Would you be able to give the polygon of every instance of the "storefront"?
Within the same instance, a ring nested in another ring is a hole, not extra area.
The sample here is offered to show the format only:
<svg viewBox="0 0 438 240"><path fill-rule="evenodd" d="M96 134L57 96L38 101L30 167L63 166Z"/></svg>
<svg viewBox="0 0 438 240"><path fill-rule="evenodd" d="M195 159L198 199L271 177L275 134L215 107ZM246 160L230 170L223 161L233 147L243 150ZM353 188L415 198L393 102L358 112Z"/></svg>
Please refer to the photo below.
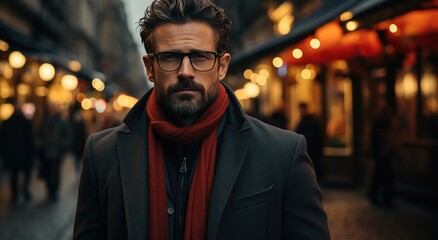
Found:
<svg viewBox="0 0 438 240"><path fill-rule="evenodd" d="M320 117L323 123L325 135L324 159L325 181L329 183L338 183L356 186L363 186L368 184L371 153L371 128L378 104L384 100L394 112L399 130L394 140L398 145L398 156L395 165L397 185L399 189L420 189L422 194L436 197L438 192L436 172L438 171L437 158L438 140L437 136L438 92L437 74L438 64L438 48L435 42L438 36L438 27L434 19L438 14L438 1L414 1L400 3L396 1L366 1L349 7L335 18L322 24L308 32L306 36L297 36L287 43L282 43L274 48L270 48L278 39L254 49L254 55L265 53L262 60L252 64L248 71L239 69L252 57L250 51L237 56L235 75L231 82L251 82L259 85L258 91L254 86L249 87L258 97L243 96L241 101L248 110L267 117L277 108L282 108L288 120L288 128L294 130L299 119L298 106L299 102L306 102L310 107L311 111ZM269 49L282 49L274 55L268 54Z"/></svg>

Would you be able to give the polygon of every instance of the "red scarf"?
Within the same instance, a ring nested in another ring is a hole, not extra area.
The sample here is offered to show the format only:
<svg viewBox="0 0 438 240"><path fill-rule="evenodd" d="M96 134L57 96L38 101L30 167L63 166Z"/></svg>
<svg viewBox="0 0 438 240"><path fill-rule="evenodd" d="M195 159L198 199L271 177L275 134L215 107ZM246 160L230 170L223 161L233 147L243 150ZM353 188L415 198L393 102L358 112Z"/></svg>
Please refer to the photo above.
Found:
<svg viewBox="0 0 438 240"><path fill-rule="evenodd" d="M190 188L186 218L184 240L198 240L206 238L207 215L214 172L216 156L217 138L218 127L223 116L229 104L229 99L224 87L220 83L218 86L219 93L217 98L195 124L184 128L179 128L167 120L156 101L155 96L155 90L153 90L149 99L146 109L150 122L148 131L149 183L149 202L148 211L149 215L148 224L148 239L155 240L168 240L168 222L167 205L166 184L163 149L159 140L157 134L162 138L183 145L204 138L201 148L197 165L194 174Z"/></svg>

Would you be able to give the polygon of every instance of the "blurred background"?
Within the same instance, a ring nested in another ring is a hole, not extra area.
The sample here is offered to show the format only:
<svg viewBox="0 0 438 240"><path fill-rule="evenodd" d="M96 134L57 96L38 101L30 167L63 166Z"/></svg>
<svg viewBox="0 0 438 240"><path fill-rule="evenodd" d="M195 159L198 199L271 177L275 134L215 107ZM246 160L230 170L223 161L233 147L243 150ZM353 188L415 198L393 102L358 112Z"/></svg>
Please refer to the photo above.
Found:
<svg viewBox="0 0 438 240"><path fill-rule="evenodd" d="M233 22L228 47L232 60L226 82L235 92L247 113L264 121L305 135L323 194L333 239L438 239L438 79L438 0L347 0L216 0ZM136 22L141 18L150 1L135 0L0 0L0 239L71 239L82 150L85 138L91 133L120 124L126 113L152 85L148 83L141 57L145 52L141 44Z"/></svg>

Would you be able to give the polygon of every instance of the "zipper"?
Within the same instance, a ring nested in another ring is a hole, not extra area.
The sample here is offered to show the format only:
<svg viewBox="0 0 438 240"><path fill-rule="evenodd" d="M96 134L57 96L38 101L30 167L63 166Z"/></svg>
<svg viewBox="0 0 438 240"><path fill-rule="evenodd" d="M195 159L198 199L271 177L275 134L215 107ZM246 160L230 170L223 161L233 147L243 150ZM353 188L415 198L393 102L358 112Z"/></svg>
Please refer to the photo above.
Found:
<svg viewBox="0 0 438 240"><path fill-rule="evenodd" d="M185 173L187 172L187 157L183 157L182 163L181 165L180 172L184 174Z"/></svg>
<svg viewBox="0 0 438 240"><path fill-rule="evenodd" d="M183 154L180 147L178 146L182 159L182 160L180 168L180 178L179 193L177 196L178 205L177 203L178 213L178 218L177 231L176 236L177 234L177 239L183 239L184 237L183 215L184 209L184 200L185 196L184 192L185 182L185 175L187 171L187 162L188 158L185 156Z"/></svg>

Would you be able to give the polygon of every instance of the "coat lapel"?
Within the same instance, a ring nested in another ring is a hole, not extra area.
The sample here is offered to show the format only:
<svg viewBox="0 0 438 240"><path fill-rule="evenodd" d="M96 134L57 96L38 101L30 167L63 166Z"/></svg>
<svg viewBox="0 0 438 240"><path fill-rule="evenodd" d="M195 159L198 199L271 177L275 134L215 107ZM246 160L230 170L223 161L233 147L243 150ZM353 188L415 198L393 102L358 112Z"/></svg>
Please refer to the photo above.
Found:
<svg viewBox="0 0 438 240"><path fill-rule="evenodd" d="M228 199L241 168L245 157L248 143L252 130L251 128L245 127L247 128L238 129L228 124L224 130L222 144L220 151L219 159L217 161L216 171L211 194L207 226L207 239L215 239L216 237L221 217Z"/></svg>
<svg viewBox="0 0 438 240"><path fill-rule="evenodd" d="M147 208L148 204L147 199L148 186L147 181L148 177L147 162L147 136L146 131L147 127L145 113L143 115L132 131L121 131L118 135L118 142L121 180L123 191L124 205L127 223L128 239L147 239Z"/></svg>

